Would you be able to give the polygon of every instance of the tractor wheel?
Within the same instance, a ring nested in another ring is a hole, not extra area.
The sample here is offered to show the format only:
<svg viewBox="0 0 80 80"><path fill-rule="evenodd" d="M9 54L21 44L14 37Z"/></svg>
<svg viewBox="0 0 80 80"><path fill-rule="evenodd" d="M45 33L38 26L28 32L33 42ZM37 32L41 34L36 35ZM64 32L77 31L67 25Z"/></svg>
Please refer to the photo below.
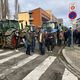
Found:
<svg viewBox="0 0 80 80"><path fill-rule="evenodd" d="M16 37L17 36L13 35L11 40L11 44L14 49L16 46Z"/></svg>
<svg viewBox="0 0 80 80"><path fill-rule="evenodd" d="M10 47L12 49L16 47L16 37L13 32L11 35L6 37L7 48L8 47Z"/></svg>

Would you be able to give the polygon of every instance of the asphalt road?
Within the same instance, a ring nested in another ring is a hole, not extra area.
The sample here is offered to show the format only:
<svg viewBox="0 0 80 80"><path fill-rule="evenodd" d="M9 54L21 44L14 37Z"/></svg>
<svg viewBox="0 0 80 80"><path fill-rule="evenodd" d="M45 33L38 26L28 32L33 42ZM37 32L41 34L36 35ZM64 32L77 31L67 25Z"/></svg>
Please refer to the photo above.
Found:
<svg viewBox="0 0 80 80"><path fill-rule="evenodd" d="M0 49L0 80L71 80L69 77L69 79L64 79L63 76L65 71L65 67L62 62L58 59L58 53L59 55L58 51L59 51L61 47L55 47L54 51L51 53L52 52L47 52L47 50L45 55L40 55L38 49L33 55L29 55L25 54L25 49L23 48L19 48L19 50L18 51L6 49ZM73 80L78 80L74 78L74 79L71 79Z"/></svg>

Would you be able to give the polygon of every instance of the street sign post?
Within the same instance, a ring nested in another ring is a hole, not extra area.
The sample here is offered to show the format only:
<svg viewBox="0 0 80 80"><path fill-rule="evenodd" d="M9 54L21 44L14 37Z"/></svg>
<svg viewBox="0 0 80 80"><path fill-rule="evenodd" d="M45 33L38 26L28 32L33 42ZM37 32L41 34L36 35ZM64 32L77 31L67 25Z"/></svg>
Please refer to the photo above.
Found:
<svg viewBox="0 0 80 80"><path fill-rule="evenodd" d="M73 2L69 5L69 7L70 13L69 11L68 17L71 21L72 26L74 26L72 22L73 22L73 20L77 17L76 8L76 4L77 3ZM73 48L73 31L72 29L71 41L71 44Z"/></svg>
<svg viewBox="0 0 80 80"><path fill-rule="evenodd" d="M68 14L70 15L68 15L71 20L72 26L74 26L72 22L77 16L77 13L73 11ZM73 48L73 29L72 31L71 42Z"/></svg>

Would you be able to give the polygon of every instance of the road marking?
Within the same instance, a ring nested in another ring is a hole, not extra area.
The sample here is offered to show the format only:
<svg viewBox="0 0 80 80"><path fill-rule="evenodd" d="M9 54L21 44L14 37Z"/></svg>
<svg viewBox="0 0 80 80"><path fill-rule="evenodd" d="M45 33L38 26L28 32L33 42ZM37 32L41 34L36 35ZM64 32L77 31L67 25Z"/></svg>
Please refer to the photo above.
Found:
<svg viewBox="0 0 80 80"><path fill-rule="evenodd" d="M20 53L17 53L19 54L16 54L12 56L5 58L0 60L0 64L1 64L10 60L14 58L16 58L24 54Z"/></svg>
<svg viewBox="0 0 80 80"><path fill-rule="evenodd" d="M76 76L66 69L65 69L62 79L63 80L78 80L78 78Z"/></svg>
<svg viewBox="0 0 80 80"><path fill-rule="evenodd" d="M14 52L15 51L9 51L7 52L1 53L0 56L2 56L10 54Z"/></svg>
<svg viewBox="0 0 80 80"><path fill-rule="evenodd" d="M0 77L4 75L7 75L11 73L15 70L21 67L27 63L31 61L39 56L38 54L35 54L31 56L20 61L9 69L4 70L2 74L0 74Z"/></svg>
<svg viewBox="0 0 80 80"><path fill-rule="evenodd" d="M12 67L12 69L16 69L24 65L30 61L34 59L39 56L38 54L34 54L34 55L27 58L17 63L17 67L16 65Z"/></svg>
<svg viewBox="0 0 80 80"><path fill-rule="evenodd" d="M3 51L2 48L0 51Z"/></svg>
<svg viewBox="0 0 80 80"><path fill-rule="evenodd" d="M48 68L54 61L56 58L57 57L50 56L37 67L24 78L23 80L39 80L39 78L40 78L43 73L44 75L44 73Z"/></svg>

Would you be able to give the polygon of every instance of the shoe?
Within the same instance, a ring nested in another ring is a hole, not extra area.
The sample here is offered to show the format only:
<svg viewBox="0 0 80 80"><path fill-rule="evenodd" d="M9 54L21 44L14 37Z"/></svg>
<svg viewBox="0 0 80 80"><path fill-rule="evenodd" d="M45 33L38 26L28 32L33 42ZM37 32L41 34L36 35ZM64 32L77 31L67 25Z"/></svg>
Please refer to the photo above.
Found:
<svg viewBox="0 0 80 80"><path fill-rule="evenodd" d="M46 54L42 54L40 55L44 55Z"/></svg>
<svg viewBox="0 0 80 80"><path fill-rule="evenodd" d="M80 47L80 44L77 46Z"/></svg>

